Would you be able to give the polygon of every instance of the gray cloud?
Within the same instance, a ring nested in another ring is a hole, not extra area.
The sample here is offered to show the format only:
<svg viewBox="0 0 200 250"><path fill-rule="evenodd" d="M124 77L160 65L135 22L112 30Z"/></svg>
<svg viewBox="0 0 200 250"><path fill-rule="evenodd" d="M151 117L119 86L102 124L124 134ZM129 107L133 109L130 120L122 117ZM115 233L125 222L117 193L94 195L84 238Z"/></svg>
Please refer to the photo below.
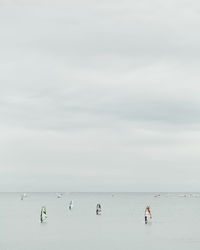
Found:
<svg viewBox="0 0 200 250"><path fill-rule="evenodd" d="M198 1L120 1L71 1L4 1L0 0L0 90L0 149L1 155L0 186L2 190L51 191L55 190L78 191L101 191L146 191L198 190L199 138L200 125L199 114L200 103L199 98L199 62L200 36L198 30L200 22L200 5Z"/></svg>

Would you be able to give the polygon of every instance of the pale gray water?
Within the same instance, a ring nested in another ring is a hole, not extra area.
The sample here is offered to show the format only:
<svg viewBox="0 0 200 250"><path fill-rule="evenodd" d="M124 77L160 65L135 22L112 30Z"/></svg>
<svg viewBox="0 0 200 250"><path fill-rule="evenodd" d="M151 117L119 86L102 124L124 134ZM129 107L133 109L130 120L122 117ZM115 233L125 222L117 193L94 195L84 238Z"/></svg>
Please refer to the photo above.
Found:
<svg viewBox="0 0 200 250"><path fill-rule="evenodd" d="M113 197L111 193L65 193L62 198L58 199L55 193L28 193L28 197L21 202L19 193L0 193L0 250L62 250L66 249L83 250L97 249L112 250L155 249L173 250L200 249L200 239L199 235L200 217L200 197L197 193L195 197L179 197L179 194L161 194L161 198L155 198L154 194L120 193L115 193ZM145 207L148 202L151 206L153 218L151 224L144 225L144 211ZM44 224L39 223L40 209L42 205L46 205L48 216L48 222ZM95 207L97 202L102 203L102 216L95 216ZM66 203L72 199L74 202L74 207L72 211L68 210Z"/></svg>

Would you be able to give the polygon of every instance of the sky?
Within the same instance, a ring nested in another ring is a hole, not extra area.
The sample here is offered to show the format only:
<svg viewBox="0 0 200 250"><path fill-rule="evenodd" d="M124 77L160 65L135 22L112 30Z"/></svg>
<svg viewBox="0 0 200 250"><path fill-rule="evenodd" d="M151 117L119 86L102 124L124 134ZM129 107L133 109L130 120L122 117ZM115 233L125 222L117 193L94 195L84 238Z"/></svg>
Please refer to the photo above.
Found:
<svg viewBox="0 0 200 250"><path fill-rule="evenodd" d="M153 191L158 192L167 191L200 191L200 68L200 2L196 0L104 0L100 1L80 0L69 1L63 0L0 0L0 191L70 191L107 191L138 192Z"/></svg>

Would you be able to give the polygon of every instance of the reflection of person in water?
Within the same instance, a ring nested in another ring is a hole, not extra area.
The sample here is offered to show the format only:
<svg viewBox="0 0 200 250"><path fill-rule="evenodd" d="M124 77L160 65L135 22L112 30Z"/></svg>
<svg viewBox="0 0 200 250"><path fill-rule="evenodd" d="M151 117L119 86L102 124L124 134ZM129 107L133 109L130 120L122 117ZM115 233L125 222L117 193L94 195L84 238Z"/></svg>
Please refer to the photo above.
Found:
<svg viewBox="0 0 200 250"><path fill-rule="evenodd" d="M148 217L149 215L151 220L152 218L151 211L150 210L150 206L148 206L150 205L146 206L145 213L145 223L146 225L148 221Z"/></svg>

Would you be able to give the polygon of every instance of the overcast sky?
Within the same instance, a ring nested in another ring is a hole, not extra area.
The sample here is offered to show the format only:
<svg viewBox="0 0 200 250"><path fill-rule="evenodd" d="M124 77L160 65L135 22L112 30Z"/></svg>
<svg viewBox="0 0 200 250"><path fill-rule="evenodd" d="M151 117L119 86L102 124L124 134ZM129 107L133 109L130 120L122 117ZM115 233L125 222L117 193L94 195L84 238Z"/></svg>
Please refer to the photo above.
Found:
<svg viewBox="0 0 200 250"><path fill-rule="evenodd" d="M113 0L109 1L81 0L70 1L62 0L0 0L0 191L184 191L200 191L200 26L200 2L196 0Z"/></svg>

